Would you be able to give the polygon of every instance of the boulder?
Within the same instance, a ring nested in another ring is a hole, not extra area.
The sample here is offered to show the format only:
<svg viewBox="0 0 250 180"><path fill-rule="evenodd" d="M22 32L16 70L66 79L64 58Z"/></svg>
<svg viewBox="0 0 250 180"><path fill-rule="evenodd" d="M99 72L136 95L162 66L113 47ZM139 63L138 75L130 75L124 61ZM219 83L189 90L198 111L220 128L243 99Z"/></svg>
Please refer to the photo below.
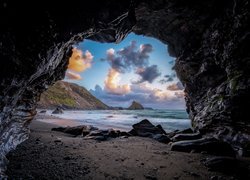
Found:
<svg viewBox="0 0 250 180"><path fill-rule="evenodd" d="M159 142L168 144L166 143L169 143L171 141L169 137L167 135L163 134L157 134L153 136L153 139L157 140Z"/></svg>
<svg viewBox="0 0 250 180"><path fill-rule="evenodd" d="M52 113L53 114L63 114L63 109L61 107L57 107Z"/></svg>
<svg viewBox="0 0 250 180"><path fill-rule="evenodd" d="M119 137L121 132L118 130L110 129L108 132L107 136L113 138Z"/></svg>
<svg viewBox="0 0 250 180"><path fill-rule="evenodd" d="M97 141L103 141L107 140L107 137L105 136L95 136L94 140L95 139Z"/></svg>
<svg viewBox="0 0 250 180"><path fill-rule="evenodd" d="M242 151L242 156L245 157L250 157L250 142L247 142L243 144Z"/></svg>
<svg viewBox="0 0 250 180"><path fill-rule="evenodd" d="M194 131L190 128L186 128L188 129L184 129L177 132L177 134L187 134L194 133Z"/></svg>
<svg viewBox="0 0 250 180"><path fill-rule="evenodd" d="M188 129L180 130L176 130L166 134L169 136L167 137L171 138L175 136L177 134L187 134L194 133L192 129L190 128L186 128Z"/></svg>
<svg viewBox="0 0 250 180"><path fill-rule="evenodd" d="M127 136L128 137L133 135L128 132L122 131L120 132L120 136Z"/></svg>
<svg viewBox="0 0 250 180"><path fill-rule="evenodd" d="M64 130L64 134L65 133L71 134L76 136L81 135L82 135L84 136L88 134L90 131L89 127L85 126L78 126L74 127L69 127ZM84 135L83 135L83 131L84 131Z"/></svg>
<svg viewBox="0 0 250 180"><path fill-rule="evenodd" d="M161 133L166 135L167 134L160 124L155 126L158 128L163 132Z"/></svg>
<svg viewBox="0 0 250 180"><path fill-rule="evenodd" d="M200 133L193 133L189 134L176 134L172 139L172 141L176 142L177 141L190 140L201 139L202 137Z"/></svg>
<svg viewBox="0 0 250 180"><path fill-rule="evenodd" d="M84 139L95 139L99 141L102 140L106 140L109 138L116 138L120 136L130 136L132 135L126 132L122 132L118 130L111 129L103 130L99 130L98 128L91 126L83 125L79 125L81 126L69 127L60 127L50 129L53 131L57 131L77 136L81 135L84 136Z"/></svg>
<svg viewBox="0 0 250 180"><path fill-rule="evenodd" d="M222 172L226 174L234 175L238 178L236 179L250 179L250 162L248 161L238 159L230 157L209 157L211 158L207 158L203 163L209 170L214 171Z"/></svg>
<svg viewBox="0 0 250 180"><path fill-rule="evenodd" d="M166 134L166 133L161 126L157 126L159 127L153 125L149 120L145 119L141 121L140 122L133 125L133 129L129 132L130 134L139 136L144 137L153 137L153 135L160 134Z"/></svg>
<svg viewBox="0 0 250 180"><path fill-rule="evenodd" d="M103 136L104 133L107 133L107 130L106 132L102 130L93 130L95 131L91 131L87 136L87 137L98 136Z"/></svg>
<svg viewBox="0 0 250 180"><path fill-rule="evenodd" d="M42 110L38 113L46 113L46 110Z"/></svg>
<svg viewBox="0 0 250 180"><path fill-rule="evenodd" d="M235 153L233 149L228 143L221 141L218 140L214 138L201 138L203 139L194 140L190 140L174 142L171 146L171 150L174 151L189 152L193 151L196 152L200 152L204 151L208 153L209 154L224 156L235 156Z"/></svg>
<svg viewBox="0 0 250 180"><path fill-rule="evenodd" d="M84 136L88 135L91 131L97 130L95 129L98 129L92 126L79 125L81 126L69 127L64 127L52 128L52 131L57 131L62 132L76 136L80 135Z"/></svg>
<svg viewBox="0 0 250 180"><path fill-rule="evenodd" d="M133 129L128 132L128 133L132 135L133 136L137 136L137 133L135 129Z"/></svg>

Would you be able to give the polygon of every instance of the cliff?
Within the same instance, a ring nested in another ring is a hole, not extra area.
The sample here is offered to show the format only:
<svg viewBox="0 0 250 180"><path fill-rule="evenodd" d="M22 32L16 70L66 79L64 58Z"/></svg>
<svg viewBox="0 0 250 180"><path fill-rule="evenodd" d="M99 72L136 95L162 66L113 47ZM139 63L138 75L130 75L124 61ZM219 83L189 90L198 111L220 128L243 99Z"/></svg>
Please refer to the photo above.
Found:
<svg viewBox="0 0 250 180"><path fill-rule="evenodd" d="M53 109L58 106L61 106L68 109L80 109L84 110L101 109L108 109L109 107L91 94L87 89L76 84L62 81L58 81L41 95L40 101L38 103L38 107L40 108L44 108Z"/></svg>

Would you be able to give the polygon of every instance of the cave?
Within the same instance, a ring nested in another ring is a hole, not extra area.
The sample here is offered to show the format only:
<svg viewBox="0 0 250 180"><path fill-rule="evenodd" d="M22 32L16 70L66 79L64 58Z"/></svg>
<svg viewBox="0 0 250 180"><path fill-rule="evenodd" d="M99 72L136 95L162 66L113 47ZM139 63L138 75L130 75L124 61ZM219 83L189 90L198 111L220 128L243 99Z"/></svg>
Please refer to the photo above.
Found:
<svg viewBox="0 0 250 180"><path fill-rule="evenodd" d="M248 108L250 104L250 66L249 62L250 54L248 48L250 41L249 30L250 20L248 0L206 0L202 1L194 0L189 1L179 0L158 0L154 1L144 0L108 0L102 1L94 0L87 2L78 0L73 2L64 1L49 3L40 0L29 2L20 1L16 2L6 0L1 3L1 18L2 28L0 36L0 48L2 63L0 73L1 77L0 114L1 119L0 134L0 174L4 173L6 161L6 154L28 138L29 130L28 125L36 114L36 105L42 92L58 80L63 79L68 65L68 60L71 55L73 46L85 39L89 39L101 42L114 42L118 43L122 40L131 32L156 38L168 45L168 50L171 56L176 57L175 69L178 77L184 86L187 111L192 121L193 128L206 136L211 136L229 143L240 156L249 156L250 128L250 122L248 118Z"/></svg>

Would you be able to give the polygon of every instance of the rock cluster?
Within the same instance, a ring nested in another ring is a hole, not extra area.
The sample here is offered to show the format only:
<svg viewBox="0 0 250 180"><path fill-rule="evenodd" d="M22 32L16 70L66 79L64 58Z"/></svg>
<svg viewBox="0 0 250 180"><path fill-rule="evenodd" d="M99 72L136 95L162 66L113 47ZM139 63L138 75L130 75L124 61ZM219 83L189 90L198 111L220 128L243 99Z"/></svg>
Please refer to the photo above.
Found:
<svg viewBox="0 0 250 180"><path fill-rule="evenodd" d="M210 137L202 137L202 135L198 132L194 132L190 129L186 129L181 131L177 131L168 133L167 134L161 126L161 125L154 126L149 120L145 119L138 123L133 125L133 128L129 133L135 136L148 137L152 138L158 141L163 143L167 143L171 142L171 150L175 151L188 152L197 152L195 153L205 152L212 155L217 155L230 156L234 157L235 156L235 152L231 145L218 139Z"/></svg>
<svg viewBox="0 0 250 180"><path fill-rule="evenodd" d="M107 140L111 138L122 137L127 137L131 135L129 133L117 130L111 129L105 130L101 130L95 127L91 126L81 125L82 126L70 127L64 127L52 128L52 131L57 131L69 134L75 136L81 136L85 138L83 139L94 139L100 141L102 141Z"/></svg>
<svg viewBox="0 0 250 180"><path fill-rule="evenodd" d="M204 137L199 133L195 133L190 129L168 133L165 132L161 125L154 126L149 120L145 119L135 124L134 123L132 131L127 132L111 129L105 130L101 130L95 127L83 125L74 127L60 127L51 129L54 131L58 131L66 133L75 136L81 136L85 139L93 139L101 141L107 140L111 138L123 137L136 136L152 138L162 143L166 144L171 143L171 150L174 151L189 152L194 152L199 153L204 152L208 154L220 156L228 156L235 157L235 152L231 146L231 145L215 138L208 137Z"/></svg>

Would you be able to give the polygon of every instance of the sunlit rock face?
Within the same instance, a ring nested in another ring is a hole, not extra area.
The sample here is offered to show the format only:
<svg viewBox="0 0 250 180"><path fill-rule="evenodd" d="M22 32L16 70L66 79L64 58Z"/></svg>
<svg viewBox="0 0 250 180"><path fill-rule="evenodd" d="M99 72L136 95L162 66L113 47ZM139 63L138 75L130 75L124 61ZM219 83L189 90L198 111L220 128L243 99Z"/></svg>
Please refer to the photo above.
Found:
<svg viewBox="0 0 250 180"><path fill-rule="evenodd" d="M0 90L0 169L4 171L5 154L28 137L28 125L36 113L36 104L41 93L56 81L64 77L69 58L71 54L72 46L86 38L102 42L120 42L131 30L136 33L154 37L169 45L168 50L171 55L177 57L175 67L178 76L185 87L187 107L194 128L205 134L211 134L229 142L235 146L244 145L249 140L250 128L250 123L247 112L250 106L249 87L250 58L249 43L250 39L249 30L249 7L248 0L205 0L201 1L197 0L188 1L180 0L140 0L136 1L126 0L92 0L88 2L80 0L66 2L50 3L40 0L27 3L22 1L11 2L6 0L1 3L1 13L0 54L1 60L0 73L1 77Z"/></svg>

